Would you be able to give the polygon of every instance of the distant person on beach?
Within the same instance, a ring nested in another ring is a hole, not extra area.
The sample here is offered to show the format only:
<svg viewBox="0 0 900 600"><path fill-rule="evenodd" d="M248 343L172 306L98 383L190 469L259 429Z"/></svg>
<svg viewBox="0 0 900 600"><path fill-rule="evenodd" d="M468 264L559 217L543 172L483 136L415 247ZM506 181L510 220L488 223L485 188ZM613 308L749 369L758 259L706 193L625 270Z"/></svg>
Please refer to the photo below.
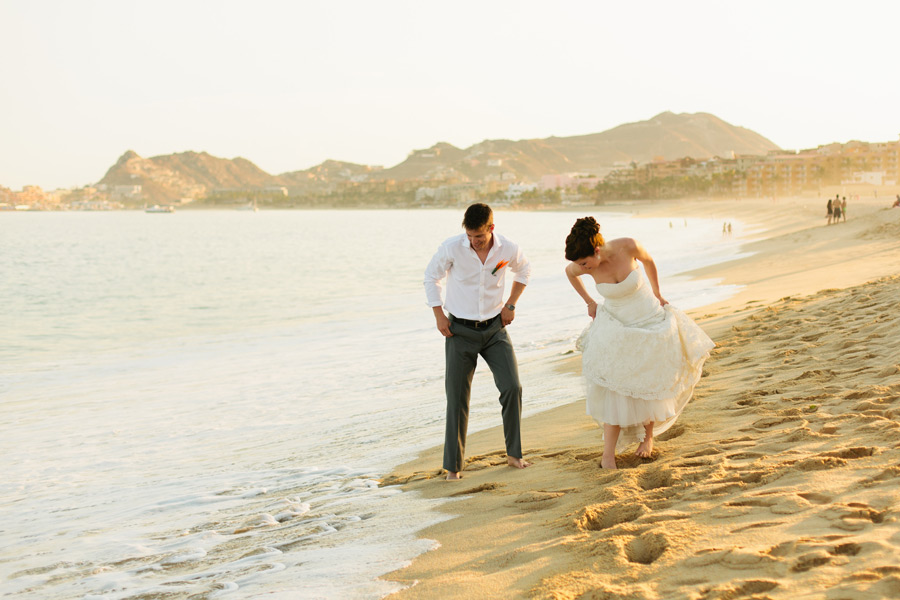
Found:
<svg viewBox="0 0 900 600"><path fill-rule="evenodd" d="M841 203L841 213L842 219L845 223L847 219L847 201L846 197L843 197Z"/></svg>
<svg viewBox="0 0 900 600"><path fill-rule="evenodd" d="M827 211L827 225L830 225L832 223L833 213L833 202L831 198L829 198L826 205Z"/></svg>
<svg viewBox="0 0 900 600"><path fill-rule="evenodd" d="M508 465L518 468L531 466L523 458L520 435L522 392L514 350L506 329L514 320L516 305L530 278L530 264L517 244L502 235L495 234L492 211L489 206L480 203L469 206L465 212L462 225L466 232L444 240L426 268L424 282L428 304L433 310L438 331L445 337L445 384L447 403L443 464L448 480L460 479L463 468L471 385L479 354L490 368L499 392ZM505 277L508 272L514 274L509 296L504 301ZM446 301L442 300L442 283L446 280Z"/></svg>
<svg viewBox="0 0 900 600"><path fill-rule="evenodd" d="M836 199L833 204L833 223L836 224L840 222L842 213L841 203L840 199Z"/></svg>
<svg viewBox="0 0 900 600"><path fill-rule="evenodd" d="M690 398L714 343L687 315L667 302L661 295L655 262L640 243L630 238L620 238L605 242L595 218L586 217L577 220L566 240L565 256L570 262L565 270L568 280L585 303L592 322L579 339L578 345L582 351L582 370L586 386L587 413L602 426L604 444L601 466L608 469L616 469L615 451L622 432L626 442L637 441L636 457L651 458L654 437L671 427ZM582 275L590 275L604 303L598 305L581 280ZM643 274L637 263L643 264Z"/></svg>
<svg viewBox="0 0 900 600"><path fill-rule="evenodd" d="M900 195L899 193L896 197L896 199L892 205L892 209L894 207L900 207Z"/></svg>

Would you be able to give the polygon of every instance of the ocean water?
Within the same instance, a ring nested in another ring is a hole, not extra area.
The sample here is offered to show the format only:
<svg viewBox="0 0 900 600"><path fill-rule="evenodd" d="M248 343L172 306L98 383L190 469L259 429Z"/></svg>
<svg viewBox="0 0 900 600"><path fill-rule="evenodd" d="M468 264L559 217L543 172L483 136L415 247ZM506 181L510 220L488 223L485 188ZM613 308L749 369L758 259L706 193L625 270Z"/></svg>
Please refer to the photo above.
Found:
<svg viewBox="0 0 900 600"><path fill-rule="evenodd" d="M416 531L442 518L431 502L377 483L394 466L443 441L443 342L424 299L422 270L442 240L461 231L461 210L408 211L217 211L0 214L0 458L0 596L20 599L231 598L381 598L399 587L378 578L434 546L432 541L416 539ZM624 213L496 211L497 231L521 243L533 265L533 278L521 300L510 333L519 358L527 415L582 398L579 380L554 373L550 363L570 350L589 317L564 276L563 241L575 217L594 213L607 237L631 236L641 240L658 261L663 295L685 310L728 297L736 291L715 281L689 281L678 273L736 256L744 230L737 221L734 237L722 238L721 219L636 219ZM480 365L474 381L470 432L501 423L489 370Z"/></svg>

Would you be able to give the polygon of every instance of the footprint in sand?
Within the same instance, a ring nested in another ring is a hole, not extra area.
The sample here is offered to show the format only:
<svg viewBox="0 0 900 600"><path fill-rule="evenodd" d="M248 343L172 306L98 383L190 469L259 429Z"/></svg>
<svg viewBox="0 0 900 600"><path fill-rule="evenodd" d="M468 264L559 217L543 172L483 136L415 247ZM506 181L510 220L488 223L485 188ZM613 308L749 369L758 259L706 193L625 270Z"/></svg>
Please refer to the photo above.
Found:
<svg viewBox="0 0 900 600"><path fill-rule="evenodd" d="M817 567L830 563L833 557L823 550L818 550L800 556L791 567L791 571L796 572L805 572Z"/></svg>
<svg viewBox="0 0 900 600"><path fill-rule="evenodd" d="M862 546L857 543L849 542L847 543L841 544L834 547L830 552L835 555L839 555L854 556L858 555L862 550Z"/></svg>
<svg viewBox="0 0 900 600"><path fill-rule="evenodd" d="M766 455L760 452L748 451L742 451L726 455L726 458L733 461L752 460L760 458Z"/></svg>
<svg viewBox="0 0 900 600"><path fill-rule="evenodd" d="M763 403L763 402L756 398L744 398L735 402L736 405L740 407L751 407L758 406Z"/></svg>
<svg viewBox="0 0 900 600"><path fill-rule="evenodd" d="M814 504L826 504L832 501L831 497L823 494L812 492L808 492L804 493L798 493L797 495L807 501Z"/></svg>
<svg viewBox="0 0 900 600"><path fill-rule="evenodd" d="M871 456L876 453L876 449L871 447L852 447L846 449L821 453L819 456L828 457L836 457L844 459L856 459Z"/></svg>
<svg viewBox="0 0 900 600"><path fill-rule="evenodd" d="M831 522L832 527L846 531L857 532L867 528L874 524L882 524L889 510L878 511L863 503L850 503L833 505L824 511L821 516Z"/></svg>
<svg viewBox="0 0 900 600"><path fill-rule="evenodd" d="M470 495L481 492L494 490L504 486L503 484L497 483L484 483L473 488L449 494L454 497L457 496Z"/></svg>
<svg viewBox="0 0 900 600"><path fill-rule="evenodd" d="M767 477L770 473L769 471L761 470L755 470L753 471L746 471L740 472L736 475L736 479L742 483L747 484L758 484L767 482Z"/></svg>
<svg viewBox="0 0 900 600"><path fill-rule="evenodd" d="M675 481L673 471L665 468L658 468L654 469L650 469L641 473L637 478L637 482L641 489L648 491L663 488L671 487Z"/></svg>
<svg viewBox="0 0 900 600"><path fill-rule="evenodd" d="M657 560L665 551L669 545L668 540L665 535L653 532L648 532L634 538L625 544L624 550L626 557L629 562L647 565L651 564Z"/></svg>
<svg viewBox="0 0 900 600"><path fill-rule="evenodd" d="M575 524L583 531L601 531L623 523L633 522L646 513L648 509L640 504L614 504L594 505L584 508L582 516L575 520Z"/></svg>

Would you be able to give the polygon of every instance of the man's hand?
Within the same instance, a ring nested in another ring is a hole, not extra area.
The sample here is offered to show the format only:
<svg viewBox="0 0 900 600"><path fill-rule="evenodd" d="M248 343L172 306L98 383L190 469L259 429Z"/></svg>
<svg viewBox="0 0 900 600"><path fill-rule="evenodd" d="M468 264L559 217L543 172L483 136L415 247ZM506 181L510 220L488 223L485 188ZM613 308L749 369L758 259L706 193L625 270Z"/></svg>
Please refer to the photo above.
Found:
<svg viewBox="0 0 900 600"><path fill-rule="evenodd" d="M501 311L500 316L501 314L501 319L503 326L507 326L514 320L515 316L515 311L511 310L504 306Z"/></svg>
<svg viewBox="0 0 900 600"><path fill-rule="evenodd" d="M454 335L450 330L450 322L447 316L443 312L442 310L435 310L435 316L437 328L443 336L447 337L451 337Z"/></svg>

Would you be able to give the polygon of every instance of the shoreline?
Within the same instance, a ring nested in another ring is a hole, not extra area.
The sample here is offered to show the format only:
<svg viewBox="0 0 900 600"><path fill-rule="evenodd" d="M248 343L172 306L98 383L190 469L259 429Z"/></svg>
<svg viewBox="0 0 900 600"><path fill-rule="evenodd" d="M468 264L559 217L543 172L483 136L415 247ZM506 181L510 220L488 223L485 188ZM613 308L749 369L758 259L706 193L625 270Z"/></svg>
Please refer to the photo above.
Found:
<svg viewBox="0 0 900 600"><path fill-rule="evenodd" d="M439 541L440 548L417 557L411 565L382 577L409 586L391 598L518 597L574 598L595 589L595 597L669 598L685 594L685 569L700 567L696 583L727 594L752 588L785 597L811 591L807 569L785 570L787 559L832 565L836 583L864 591L875 585L864 577L848 585L846 563L867 568L898 547L895 541L866 553L829 554L827 534L805 548L785 548L777 535L811 519L853 510L840 494L823 494L822 489L853 491L846 474L865 464L865 473L881 490L878 505L865 504L880 520L857 523L863 532L885 523L896 532L896 519L885 519L894 499L900 499L897 445L862 439L870 420L843 435L818 419L850 421L847 413L860 412L860 398L869 398L883 432L891 429L893 413L885 405L900 397L898 344L881 330L897 310L889 298L900 269L900 211L890 211L883 202L862 201L850 206L848 222L825 227L824 207L807 199L716 202L714 215L707 203L678 201L631 208L633 216L697 217L723 214L759 228L741 248L753 254L683 274L744 286L732 298L688 311L717 343L692 400L674 428L661 437L650 461L619 455L620 472L600 472L598 427L584 412L583 399L524 418L522 429L532 467L522 472L505 467L499 426L471 434L467 445L468 463L463 481L447 483L440 476L439 445L424 451L417 459L396 467L382 485L399 483L429 499L459 498L438 508L452 517L418 534ZM763 583L732 585L734 562L757 565L771 576ZM859 357L850 343L864 328L850 325L875 311L874 333L858 345L882 347ZM552 361L560 376L580 376L580 359L576 354ZM780 374L808 361L827 363L810 367L773 387ZM720 531L731 517L747 522L741 531ZM802 314L815 308L835 316L820 322ZM843 377L847 354L863 367ZM836 348L821 349L820 339L833 337ZM793 489L783 490L774 480L793 481ZM769 552L757 549L760 537L770 542ZM715 506L729 507L726 516L715 516ZM880 377L893 377L897 385L881 385ZM729 431L729 440L718 439L715 431ZM762 446L774 448L766 453L745 450ZM733 427L734 420L748 421L743 428Z"/></svg>

